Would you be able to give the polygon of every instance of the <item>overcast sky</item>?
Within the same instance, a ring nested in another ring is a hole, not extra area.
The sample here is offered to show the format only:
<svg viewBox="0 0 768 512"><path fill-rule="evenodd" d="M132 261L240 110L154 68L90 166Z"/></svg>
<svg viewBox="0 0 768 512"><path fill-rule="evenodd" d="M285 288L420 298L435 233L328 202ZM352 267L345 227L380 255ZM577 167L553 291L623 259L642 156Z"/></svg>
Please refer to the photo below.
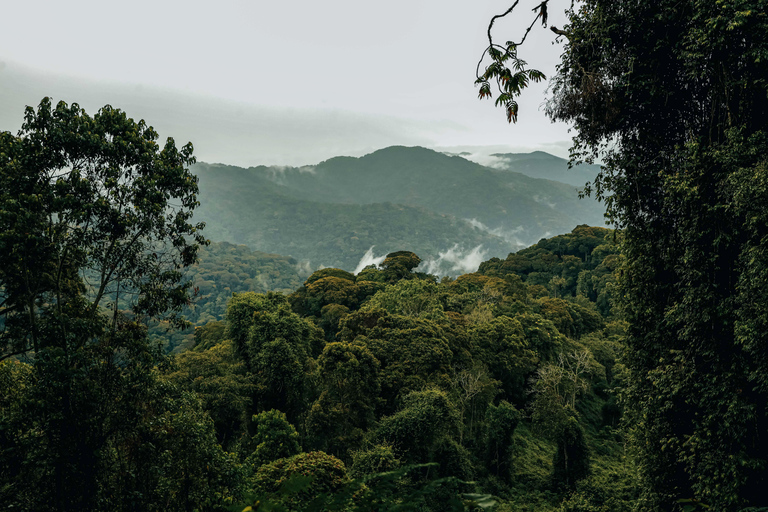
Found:
<svg viewBox="0 0 768 512"><path fill-rule="evenodd" d="M0 130L18 131L25 105L37 105L43 96L78 103L91 114L107 103L153 125L162 137L173 136L178 143L193 142L198 160L243 165L275 164L292 165L312 164L336 155L359 155L394 144L463 149L473 146L495 146L490 150L527 151L539 149L566 157L570 138L566 125L549 123L542 110L545 85L532 87L520 101L520 122L508 126L503 112L487 100L479 102L473 82L476 63L487 43L486 31L489 18L507 9L512 0L389 0L383 3L366 0L199 1L195 0L25 0L6 3L0 21ZM552 33L540 28L533 31L520 55L548 75L553 74L562 46L552 44ZM502 19L493 31L500 43L520 33L523 22L530 20L531 8L541 0L520 2L518 21ZM562 26L562 12L551 12L551 23Z"/></svg>

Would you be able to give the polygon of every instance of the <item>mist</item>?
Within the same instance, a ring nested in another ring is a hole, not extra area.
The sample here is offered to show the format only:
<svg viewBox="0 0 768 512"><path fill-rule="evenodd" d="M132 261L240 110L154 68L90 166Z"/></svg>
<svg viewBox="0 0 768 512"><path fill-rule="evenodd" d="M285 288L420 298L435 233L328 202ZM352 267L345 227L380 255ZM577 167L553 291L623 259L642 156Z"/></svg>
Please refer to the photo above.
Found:
<svg viewBox="0 0 768 512"><path fill-rule="evenodd" d="M486 259L487 251L483 249L481 244L471 249L462 249L458 243L449 249L443 252L438 252L438 258L430 258L422 261L417 270L431 274L440 276L444 276L448 275L452 276L474 272L478 269L481 263Z"/></svg>
<svg viewBox="0 0 768 512"><path fill-rule="evenodd" d="M366 267L370 265L374 265L378 267L385 259L387 255L378 256L374 256L373 250L375 246L371 246L366 252L359 262L353 273L353 274L357 275Z"/></svg>

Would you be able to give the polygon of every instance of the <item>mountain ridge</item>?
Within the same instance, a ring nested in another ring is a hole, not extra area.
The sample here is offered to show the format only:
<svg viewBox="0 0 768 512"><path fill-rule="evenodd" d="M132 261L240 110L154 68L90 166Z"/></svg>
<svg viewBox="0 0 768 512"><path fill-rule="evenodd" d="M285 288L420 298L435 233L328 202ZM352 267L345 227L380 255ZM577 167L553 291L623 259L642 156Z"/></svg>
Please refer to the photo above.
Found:
<svg viewBox="0 0 768 512"><path fill-rule="evenodd" d="M206 222L208 236L212 239L247 245L255 250L285 254L320 265L354 268L364 253L375 245L378 251L412 250L426 259L436 259L451 249L468 252L481 246L483 257L502 256L553 234L570 231L575 224L601 224L603 207L591 200L579 202L576 187L561 182L531 177L513 170L492 169L458 156L451 156L421 147L389 146L360 157L335 157L309 167L260 166L243 168L221 164L197 163L194 168L200 179L200 206L195 218Z"/></svg>

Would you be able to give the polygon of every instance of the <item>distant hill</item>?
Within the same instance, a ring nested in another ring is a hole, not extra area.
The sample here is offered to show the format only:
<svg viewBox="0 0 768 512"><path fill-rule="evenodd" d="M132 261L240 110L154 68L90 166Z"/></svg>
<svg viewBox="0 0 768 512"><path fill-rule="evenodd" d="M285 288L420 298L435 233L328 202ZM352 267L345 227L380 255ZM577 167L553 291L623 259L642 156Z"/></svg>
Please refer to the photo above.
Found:
<svg viewBox="0 0 768 512"><path fill-rule="evenodd" d="M210 239L248 245L252 249L288 255L300 260L308 260L313 268L323 265L353 270L372 245L375 253L381 255L397 250L411 250L433 264L429 270L440 273L458 273L474 270L466 259L474 248L472 261L485 257L502 256L553 234L568 232L578 223L602 225L602 205L592 200L579 200L574 186L554 181L538 179L512 171L490 169L457 156L449 156L423 148L389 147L359 158L336 157L311 167L254 167L247 169L217 164L197 164L193 169L200 179L200 205L195 218L207 222L206 234Z"/></svg>
<svg viewBox="0 0 768 512"><path fill-rule="evenodd" d="M569 169L566 160L541 151L536 151L531 153L497 153L490 155L497 158L494 168L520 173L535 178L553 180L572 185L582 189L587 182L592 182L600 171L600 166L587 164L575 166Z"/></svg>

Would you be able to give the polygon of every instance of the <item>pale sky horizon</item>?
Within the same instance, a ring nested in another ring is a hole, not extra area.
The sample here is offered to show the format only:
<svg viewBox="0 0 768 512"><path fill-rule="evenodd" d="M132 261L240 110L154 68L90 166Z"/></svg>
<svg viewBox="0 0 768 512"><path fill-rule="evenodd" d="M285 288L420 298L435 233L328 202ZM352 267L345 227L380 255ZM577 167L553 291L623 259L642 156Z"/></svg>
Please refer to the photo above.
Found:
<svg viewBox="0 0 768 512"><path fill-rule="evenodd" d="M80 104L91 115L107 103L155 127L162 138L172 136L180 145L192 140L198 160L245 166L313 164L337 155L358 156L391 145L418 145L432 148L521 152L541 150L567 158L570 136L567 125L550 123L543 111L546 84L533 85L520 100L520 121L509 126L502 111L487 100L479 102L474 82L475 66L487 42L486 31L489 18L508 9L510 0L491 0L480 3L451 0L392 0L384 5L360 0L340 0L279 2L222 0L214 4L197 0L137 0L129 4L98 0L27 0L6 5L0 25L0 130L18 132L26 105L36 106L43 96ZM562 48L551 44L555 35L537 25L520 53L523 58L549 76L553 74ZM518 21L503 19L493 32L498 43L518 36L537 2L520 1ZM562 11L552 12L549 22L562 26Z"/></svg>

